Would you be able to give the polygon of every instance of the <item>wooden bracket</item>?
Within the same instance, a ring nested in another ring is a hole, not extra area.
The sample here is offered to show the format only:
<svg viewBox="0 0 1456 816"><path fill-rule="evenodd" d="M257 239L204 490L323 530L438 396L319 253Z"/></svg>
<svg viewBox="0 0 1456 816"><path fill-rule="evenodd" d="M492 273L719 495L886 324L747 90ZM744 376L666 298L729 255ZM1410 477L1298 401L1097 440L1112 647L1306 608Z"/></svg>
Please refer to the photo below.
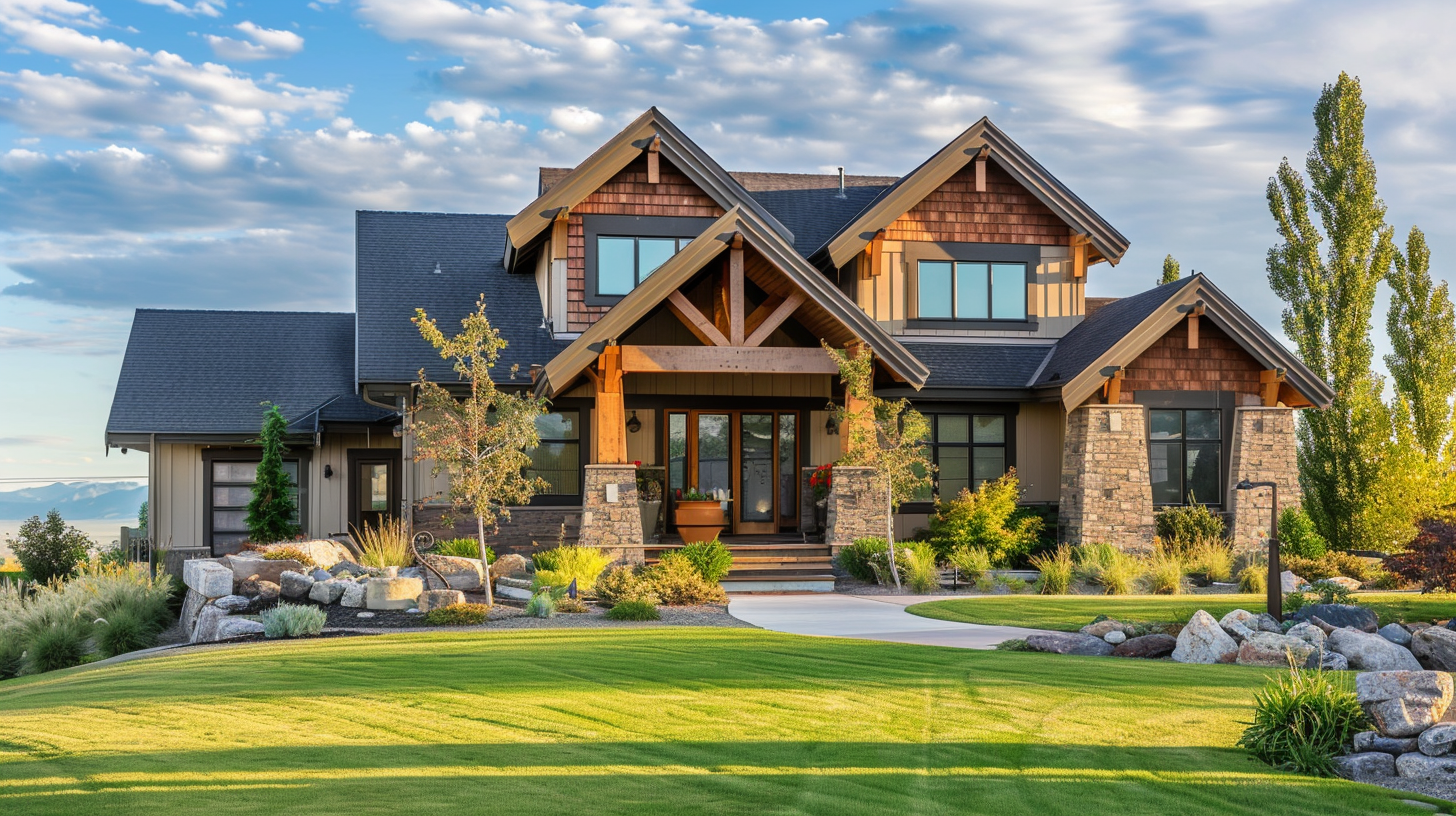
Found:
<svg viewBox="0 0 1456 816"><path fill-rule="evenodd" d="M669 296L667 301L669 308L678 318L704 345L715 346L730 346L728 338L694 305L680 291L674 290Z"/></svg>
<svg viewBox="0 0 1456 816"><path fill-rule="evenodd" d="M1088 240L1086 236L1074 233L1070 240L1070 247L1072 266L1072 277L1079 280L1085 278L1088 264Z"/></svg>
<svg viewBox="0 0 1456 816"><path fill-rule="evenodd" d="M796 291L788 297L783 299L753 328L743 344L750 347L759 346L801 305L805 302L806 296L801 292ZM755 311L755 315L769 304L765 304Z"/></svg>
<svg viewBox="0 0 1456 816"><path fill-rule="evenodd" d="M647 165L647 180L649 184L657 184L660 180L659 157L661 140L659 135L654 135L646 149Z"/></svg>
<svg viewBox="0 0 1456 816"><path fill-rule="evenodd" d="M562 206L553 220L551 227L551 260L563 260L568 258L569 233L569 219L570 209Z"/></svg>
<svg viewBox="0 0 1456 816"><path fill-rule="evenodd" d="M867 247L870 254L870 277L879 277L885 271L884 247L885 229L880 229L875 234Z"/></svg>
<svg viewBox="0 0 1456 816"><path fill-rule="evenodd" d="M1123 370L1120 369L1115 372L1104 382L1103 389L1104 398L1107 404L1120 404L1121 388L1124 374Z"/></svg>
<svg viewBox="0 0 1456 816"><path fill-rule="evenodd" d="M1187 323L1187 347L1190 351L1199 349L1199 340L1200 318L1204 312L1204 305L1200 302L1192 307L1188 314Z"/></svg>
<svg viewBox="0 0 1456 816"><path fill-rule="evenodd" d="M975 186L976 192L986 192L986 163L990 150L989 145L983 145L974 160L975 170Z"/></svg>
<svg viewBox="0 0 1456 816"><path fill-rule="evenodd" d="M1286 372L1282 369L1263 370L1260 375L1261 391L1261 400L1264 407L1277 407L1279 400L1280 386L1284 381Z"/></svg>

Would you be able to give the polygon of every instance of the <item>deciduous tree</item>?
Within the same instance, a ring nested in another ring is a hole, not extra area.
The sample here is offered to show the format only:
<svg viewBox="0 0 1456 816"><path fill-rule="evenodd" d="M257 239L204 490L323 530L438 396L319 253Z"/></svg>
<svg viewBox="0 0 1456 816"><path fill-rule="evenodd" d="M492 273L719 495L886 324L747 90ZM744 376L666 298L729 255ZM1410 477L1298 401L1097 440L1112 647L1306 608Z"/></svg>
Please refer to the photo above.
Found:
<svg viewBox="0 0 1456 816"><path fill-rule="evenodd" d="M1395 424L1408 426L1413 443L1425 457L1434 463L1449 464L1452 441L1452 399L1456 394L1456 317L1446 282L1434 283L1429 271L1429 252L1422 231L1412 226L1403 252L1394 254L1394 270L1387 279L1393 293L1386 321L1393 352L1384 358L1392 378L1396 399L1393 411Z"/></svg>

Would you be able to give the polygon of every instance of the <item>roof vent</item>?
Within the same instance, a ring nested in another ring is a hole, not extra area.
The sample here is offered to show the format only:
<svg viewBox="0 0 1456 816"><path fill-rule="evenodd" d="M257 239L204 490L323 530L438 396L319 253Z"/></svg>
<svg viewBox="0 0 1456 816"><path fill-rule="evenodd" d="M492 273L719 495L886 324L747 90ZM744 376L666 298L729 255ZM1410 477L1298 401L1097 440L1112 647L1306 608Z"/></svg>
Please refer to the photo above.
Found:
<svg viewBox="0 0 1456 816"><path fill-rule="evenodd" d="M836 198L841 199L847 199L846 191L844 167L841 166L837 168L838 174L838 190Z"/></svg>
<svg viewBox="0 0 1456 816"><path fill-rule="evenodd" d="M437 262L433 271L434 274L441 274L442 272L441 266L439 262Z"/></svg>

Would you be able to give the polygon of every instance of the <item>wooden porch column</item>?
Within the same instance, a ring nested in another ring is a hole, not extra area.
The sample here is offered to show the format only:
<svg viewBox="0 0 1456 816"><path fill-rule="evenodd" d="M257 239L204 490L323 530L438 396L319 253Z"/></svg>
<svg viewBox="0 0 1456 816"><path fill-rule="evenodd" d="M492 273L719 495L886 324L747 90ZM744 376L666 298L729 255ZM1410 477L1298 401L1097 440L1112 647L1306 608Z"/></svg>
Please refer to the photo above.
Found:
<svg viewBox="0 0 1456 816"><path fill-rule="evenodd" d="M595 464L622 464L626 463L625 413L623 396L623 372L620 346L607 346L599 356L594 374L591 378L595 389L594 434Z"/></svg>

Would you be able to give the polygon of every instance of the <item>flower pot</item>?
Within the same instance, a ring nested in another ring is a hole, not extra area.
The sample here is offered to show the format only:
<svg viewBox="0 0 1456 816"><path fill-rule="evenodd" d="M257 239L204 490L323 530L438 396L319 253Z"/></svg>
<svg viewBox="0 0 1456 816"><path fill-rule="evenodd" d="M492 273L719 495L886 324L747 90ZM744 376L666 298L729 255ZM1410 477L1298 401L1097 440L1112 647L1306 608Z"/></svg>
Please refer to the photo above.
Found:
<svg viewBox="0 0 1456 816"><path fill-rule="evenodd" d="M641 514L642 533L644 541L650 541L656 533L662 502L658 501L639 501L639 510Z"/></svg>
<svg viewBox="0 0 1456 816"><path fill-rule="evenodd" d="M704 501L678 501L675 506L675 516L678 532L684 543L693 543L709 541L718 536L725 525L725 515L722 503L716 500Z"/></svg>

